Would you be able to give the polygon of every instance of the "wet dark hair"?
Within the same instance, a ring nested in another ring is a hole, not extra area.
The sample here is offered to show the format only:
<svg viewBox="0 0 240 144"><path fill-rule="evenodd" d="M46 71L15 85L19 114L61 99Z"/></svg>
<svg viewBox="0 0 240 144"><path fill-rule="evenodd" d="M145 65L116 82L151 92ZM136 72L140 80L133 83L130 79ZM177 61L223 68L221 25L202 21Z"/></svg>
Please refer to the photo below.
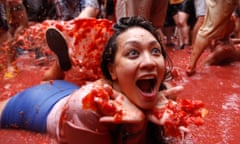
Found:
<svg viewBox="0 0 240 144"><path fill-rule="evenodd" d="M170 74L169 73L172 66L172 62L171 61L168 57L164 48L161 41L160 40L158 34L156 30L149 21L146 20L142 17L138 16L134 16L132 17L124 17L119 19L116 24L113 25L114 34L112 36L109 40L103 52L102 57L101 66L101 70L106 79L111 80L112 80L111 76L108 69L109 64L113 64L117 50L118 46L117 45L116 40L119 35L124 32L128 29L134 27L140 27L145 29L151 33L156 39L160 44L162 49L162 54L165 60L165 64L169 64L170 68L168 70L166 69L165 73L165 77Z"/></svg>

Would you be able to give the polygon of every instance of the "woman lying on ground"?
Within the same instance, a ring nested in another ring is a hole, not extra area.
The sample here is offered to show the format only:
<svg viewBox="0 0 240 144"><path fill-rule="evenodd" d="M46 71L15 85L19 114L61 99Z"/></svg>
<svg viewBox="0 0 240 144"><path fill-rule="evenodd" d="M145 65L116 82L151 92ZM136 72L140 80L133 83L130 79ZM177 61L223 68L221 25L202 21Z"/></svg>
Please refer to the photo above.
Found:
<svg viewBox="0 0 240 144"><path fill-rule="evenodd" d="M40 132L47 133L56 137L60 143L78 143L82 141L89 144L104 143L104 144L113 143L137 144L146 143L151 144L164 143L164 127L167 117L174 113L167 113L164 117L160 115L161 109L165 112L169 111L170 109L162 109L169 102L175 103L165 97L168 95L173 95L180 91L183 87L175 87L167 90L164 84L167 74L167 65L168 60L165 51L162 47L156 32L150 23L138 17L131 17L129 18L123 18L113 27L115 31L113 35L110 39L102 55L101 68L104 75L105 79L86 84L80 88L68 82L61 80L57 80L51 81L29 88L7 100L0 103L1 128L18 128Z"/></svg>

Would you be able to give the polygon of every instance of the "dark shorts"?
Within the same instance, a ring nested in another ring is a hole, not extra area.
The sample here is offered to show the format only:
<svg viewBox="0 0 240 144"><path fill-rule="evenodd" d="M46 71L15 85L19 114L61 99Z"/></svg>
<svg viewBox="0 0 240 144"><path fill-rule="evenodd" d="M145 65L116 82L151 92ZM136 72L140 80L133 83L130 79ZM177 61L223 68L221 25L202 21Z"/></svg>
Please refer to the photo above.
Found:
<svg viewBox="0 0 240 144"><path fill-rule="evenodd" d="M1 123L1 127L4 128L16 128L29 130L43 133L46 132L47 117L52 108L58 101L66 96L67 96L77 89L79 89L79 87L75 85L65 81L59 80L57 80L52 83L46 83L31 87L17 94L10 99L6 105L2 113Z"/></svg>
<svg viewBox="0 0 240 144"><path fill-rule="evenodd" d="M184 0L182 4L181 5L180 11L182 11L190 15L190 14L195 13L195 9L194 2L191 0Z"/></svg>
<svg viewBox="0 0 240 144"><path fill-rule="evenodd" d="M188 23L192 28L196 21L196 18L194 4L192 0L184 0L183 3L177 4L170 4L168 5L167 14L165 21L165 22L164 26L167 27L171 26L175 26L175 22L174 21L173 16L177 14L179 11L187 13L189 15L188 22Z"/></svg>

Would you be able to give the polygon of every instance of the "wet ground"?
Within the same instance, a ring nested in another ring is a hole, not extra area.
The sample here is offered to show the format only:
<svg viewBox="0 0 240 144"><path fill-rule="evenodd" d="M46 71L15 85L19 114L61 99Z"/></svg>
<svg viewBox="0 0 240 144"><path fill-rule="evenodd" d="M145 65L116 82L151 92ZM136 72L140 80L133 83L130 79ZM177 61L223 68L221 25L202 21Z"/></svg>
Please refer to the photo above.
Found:
<svg viewBox="0 0 240 144"><path fill-rule="evenodd" d="M236 62L223 66L206 66L200 67L198 64L197 73L189 78L184 71L190 55L190 46L182 50L177 50L169 47L168 50L169 54L173 61L174 65L173 73L174 75L173 83L179 85L184 85L184 90L179 94L179 98L186 98L202 100L209 112L205 120L205 124L199 127L193 126L191 128L191 132L183 139L182 143L187 144L234 144L239 143L240 139L239 134L240 125L238 123L240 116L240 79L239 75L240 67L240 62ZM49 56L42 62L36 59L33 52L28 52L30 53L20 55L17 59L16 64L18 69L14 75L9 75L5 69L0 70L0 100L3 100L11 96L17 92L32 85L39 83L44 72L52 63L54 59L54 56ZM54 144L56 143L55 139L43 134L38 134L21 130L0 130L0 144L26 144L30 143L39 144ZM73 69L66 73L66 79L75 83L78 83L76 69ZM201 63L208 53L207 49L202 56L199 64Z"/></svg>

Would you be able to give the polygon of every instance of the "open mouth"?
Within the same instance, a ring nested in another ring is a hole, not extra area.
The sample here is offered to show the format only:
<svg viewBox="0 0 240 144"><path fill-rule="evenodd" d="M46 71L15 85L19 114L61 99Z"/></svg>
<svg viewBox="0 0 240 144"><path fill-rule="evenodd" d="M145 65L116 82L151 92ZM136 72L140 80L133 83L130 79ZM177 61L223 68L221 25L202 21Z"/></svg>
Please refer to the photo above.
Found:
<svg viewBox="0 0 240 144"><path fill-rule="evenodd" d="M152 93L154 90L156 82L156 78L153 78L149 79L143 79L137 80L136 84L141 91L145 93Z"/></svg>

